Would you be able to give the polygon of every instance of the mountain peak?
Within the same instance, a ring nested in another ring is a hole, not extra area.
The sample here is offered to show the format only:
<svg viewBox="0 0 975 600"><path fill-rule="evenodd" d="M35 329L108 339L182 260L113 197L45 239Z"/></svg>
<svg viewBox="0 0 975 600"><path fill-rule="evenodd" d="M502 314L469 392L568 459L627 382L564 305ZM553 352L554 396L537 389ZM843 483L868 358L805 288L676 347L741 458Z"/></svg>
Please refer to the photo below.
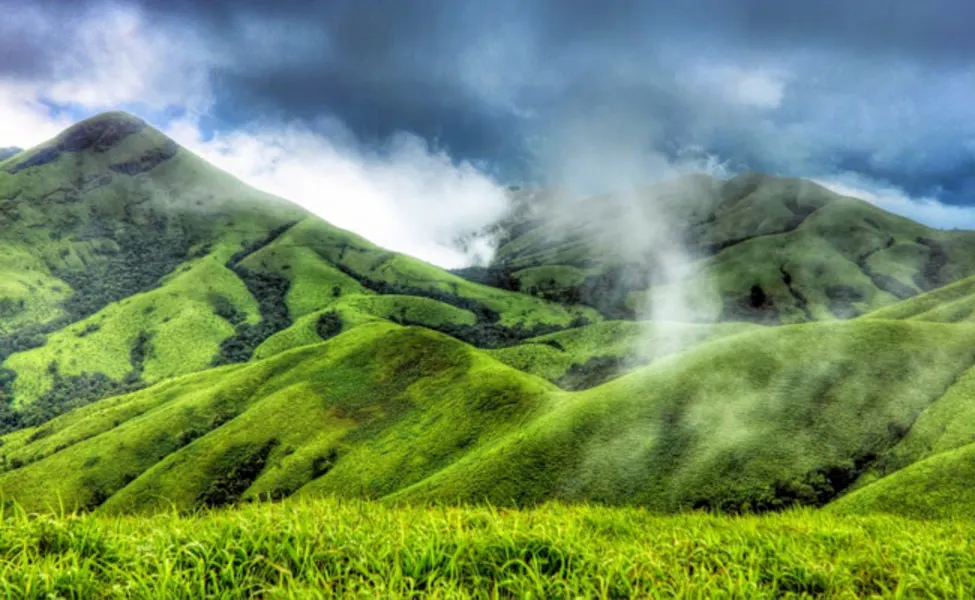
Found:
<svg viewBox="0 0 975 600"><path fill-rule="evenodd" d="M152 128L143 120L123 111L113 111L100 114L81 121L70 127L53 139L29 151L24 159L6 168L7 173L15 174L25 169L55 162L64 153L92 152L105 153L113 149L127 138ZM156 164L174 155L178 148L175 142L156 132L161 139L152 140L151 146L156 147L149 158L148 163ZM124 164L121 172L139 171L143 169L146 157L139 157L135 165Z"/></svg>
<svg viewBox="0 0 975 600"><path fill-rule="evenodd" d="M78 151L92 149L97 152L104 152L129 135L142 131L147 125L145 121L128 113L120 111L113 111L100 114L84 120L70 127L54 139L62 151Z"/></svg>

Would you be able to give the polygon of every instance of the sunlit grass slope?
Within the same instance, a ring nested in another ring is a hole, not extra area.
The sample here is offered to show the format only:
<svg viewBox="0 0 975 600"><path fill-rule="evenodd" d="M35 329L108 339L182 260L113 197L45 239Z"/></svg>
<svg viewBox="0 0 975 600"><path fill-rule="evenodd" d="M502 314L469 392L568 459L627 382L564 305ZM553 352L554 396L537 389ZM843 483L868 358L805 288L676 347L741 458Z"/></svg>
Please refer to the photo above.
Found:
<svg viewBox="0 0 975 600"><path fill-rule="evenodd" d="M830 510L842 514L859 514L890 513L907 517L923 519L956 519L970 522L975 512L975 487L971 484L975 476L975 443L970 443L960 448L940 453L910 465L903 469L856 490L830 506Z"/></svg>
<svg viewBox="0 0 975 600"><path fill-rule="evenodd" d="M340 332L368 322L399 319L435 328L447 324L472 325L476 322L475 316L469 311L428 298L402 295L368 295L354 294L340 297L329 303L329 308L300 317L292 326L274 335L261 345L255 353L255 358L262 359L298 346L322 342L320 319L325 315L337 315L341 327Z"/></svg>
<svg viewBox="0 0 975 600"><path fill-rule="evenodd" d="M498 253L518 292L469 281L421 261L384 249L242 184L128 115L109 113L80 124L50 142L0 162L0 395L18 410L45 408L16 423L5 404L0 426L20 430L0 438L0 492L34 511L55 506L116 512L227 505L255 498L345 496L402 501L488 502L525 505L556 499L644 505L662 512L703 506L738 511L827 504L848 493L861 506L879 506L876 494L899 481L931 492L929 500L890 495L882 509L912 514L960 514L966 495L943 510L934 505L953 491L949 478L975 438L975 324L971 324L975 240L970 232L938 232L804 181L749 175L722 182L705 177L683 178L665 191L678 201L676 212L687 224L688 251L701 257L699 276L688 281L697 318L775 324L809 320L830 322L764 328L751 324L612 321L559 290L587 285L621 263L612 218L576 223L525 221ZM626 292L633 308L646 290Z"/></svg>
<svg viewBox="0 0 975 600"><path fill-rule="evenodd" d="M396 495L403 499L487 499L496 503L530 503L554 497L615 503L637 503L667 511L689 506L712 506L731 510L776 508L795 502L821 505L844 491L869 466L883 460L909 430L917 415L935 403L975 359L970 328L951 325L886 321L802 325L741 334L707 343L595 388L563 397L548 413L499 443L477 450L432 477Z"/></svg>
<svg viewBox="0 0 975 600"><path fill-rule="evenodd" d="M308 346L255 363L210 371L167 382L132 395L100 402L70 413L25 435L22 431L4 439L7 465L19 460L27 465L0 476L0 491L37 509L58 497L71 507L96 507L107 499L104 510L143 510L173 502L182 507L223 503L261 494L286 497L310 481L344 494L378 497L416 482L488 440L517 428L545 403L554 386L500 364L471 347L437 332L377 322L358 327L323 344Z"/></svg>
<svg viewBox="0 0 975 600"><path fill-rule="evenodd" d="M968 277L945 286L866 314L863 318L900 319L911 319L946 322L955 322L971 320L975 311L975 277Z"/></svg>
<svg viewBox="0 0 975 600"><path fill-rule="evenodd" d="M407 501L477 502L526 505L553 499L644 505L665 512L699 505L736 511L774 509L796 504L821 505L835 499L871 468L888 468L919 414L933 413L975 358L972 326L877 320L753 329L702 343L585 392L566 393L543 379L512 368L451 337L419 327L401 327L378 319L348 330L325 342L285 351L263 360L170 380L140 392L95 403L40 426L3 437L0 492L32 509L48 509L60 499L67 507L126 512L225 504L249 498L336 495ZM579 340L563 339L583 353L589 344L582 329Z"/></svg>
<svg viewBox="0 0 975 600"><path fill-rule="evenodd" d="M518 369L570 387L591 387L617 375L644 365L656 359L711 339L751 330L758 326L744 323L693 324L658 322L605 321L596 324L532 338L519 345L488 351L495 358Z"/></svg>
<svg viewBox="0 0 975 600"><path fill-rule="evenodd" d="M345 275L340 281L347 283L355 278L375 286L390 286L386 293L406 293L440 292L476 302L500 314L500 323L504 325L522 324L528 326L543 323L566 325L580 315L594 321L600 320L600 314L588 307L566 307L525 294L511 292L471 282L409 256L384 250L359 236L333 227L320 220L309 219L300 223L263 249L249 257L243 264L250 268L275 272L298 272L296 268L284 269L290 263L281 256L297 256L302 269L310 270L328 268L330 276ZM303 284L303 292L294 291L289 296L289 307L299 315L301 310L326 308L333 299L334 280L330 279L322 285ZM342 287L340 295L348 292Z"/></svg>
<svg viewBox="0 0 975 600"><path fill-rule="evenodd" d="M891 597L969 598L975 595L975 559L969 549L975 534L971 520L924 524L882 516L845 517L809 512L738 518L694 514L662 517L641 510L552 504L529 511L501 511L488 508L386 507L373 502L324 501L250 506L230 511L187 516L163 515L152 518L64 517L29 518L11 508L0 522L0 594L11 597L116 598L250 598L254 597L339 598L634 598L641 597L706 598L846 598Z"/></svg>
<svg viewBox="0 0 975 600"><path fill-rule="evenodd" d="M54 363L62 376L101 372L116 380L123 378L132 368L131 351L140 335L148 335L148 349L144 361L143 380L150 382L207 368L218 351L220 342L234 333L234 326L214 312L217 297L255 323L260 319L256 303L241 280L214 255L193 262L171 276L159 287L112 304L94 315L51 334L43 347L12 355L4 365L18 373L13 395L19 404L30 403L52 386L53 376L49 367Z"/></svg>
<svg viewBox="0 0 975 600"><path fill-rule="evenodd" d="M255 190L182 149L142 121L123 113L107 113L80 123L53 140L4 162L0 174L0 228L4 251L0 266L0 325L9 332L27 325L42 323L66 314L57 303L73 293L105 293L108 301L134 279L129 271L149 269L198 245L258 239L280 223L305 215L303 211ZM72 290L75 281L84 282L85 274L104 279L118 278L117 290L103 281L93 290ZM158 277L167 273L146 273Z"/></svg>

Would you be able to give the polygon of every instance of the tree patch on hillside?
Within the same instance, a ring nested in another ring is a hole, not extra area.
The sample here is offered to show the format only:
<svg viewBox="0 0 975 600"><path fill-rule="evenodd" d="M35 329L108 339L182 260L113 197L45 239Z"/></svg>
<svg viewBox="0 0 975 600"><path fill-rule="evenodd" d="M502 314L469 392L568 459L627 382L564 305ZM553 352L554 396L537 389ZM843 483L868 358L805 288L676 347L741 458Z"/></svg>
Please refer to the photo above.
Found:
<svg viewBox="0 0 975 600"><path fill-rule="evenodd" d="M948 262L949 256L944 246L936 240L928 238L918 237L915 241L921 245L927 247L929 251L928 257L920 272L916 273L913 278L916 285L923 290L928 291L944 285L950 281L943 271Z"/></svg>
<svg viewBox="0 0 975 600"><path fill-rule="evenodd" d="M42 394L33 402L17 410L13 408L12 388L17 375L14 371L4 368L0 369L0 434L28 427L36 427L66 412L108 397L134 392L145 387L146 383L142 379L145 360L151 353L151 334L142 330L134 341L130 351L130 363L132 368L121 381L117 381L100 372L84 373L68 376L63 375L57 362L50 363L47 370L53 379L51 388Z"/></svg>
<svg viewBox="0 0 975 600"><path fill-rule="evenodd" d="M828 286L823 290L828 300L828 306L830 310L836 317L843 319L857 317L860 313L853 304L864 300L863 294L851 286L838 284Z"/></svg>
<svg viewBox="0 0 975 600"><path fill-rule="evenodd" d="M90 264L83 270L70 269L56 263L49 264L52 274L69 284L75 293L61 304L68 315L68 322L78 321L95 313L109 304L155 287L161 278L172 272L187 260L189 251L193 244L192 237L188 231L180 226L172 226L163 214L155 213L149 215L150 226L115 232L111 225L105 225L106 231L94 232L94 237L107 237L116 243L112 246L99 247L102 260ZM98 219L93 219L93 226L97 229Z"/></svg>
<svg viewBox="0 0 975 600"><path fill-rule="evenodd" d="M63 152L75 153L90 149L99 153L107 151L127 137L143 130L146 126L145 121L126 115L118 116L103 116L94 120L80 123L72 127L59 136L54 143L37 151L25 160L5 168L8 173L15 174L25 169L55 162Z"/></svg>
<svg viewBox="0 0 975 600"><path fill-rule="evenodd" d="M403 315L392 315L389 320L404 326L419 326L435 330L480 348L498 348L515 345L527 339L567 329L585 326L591 323L584 317L578 317L567 325L540 323L528 327L520 323L510 326L500 324L500 314L478 301L434 288L430 289L372 279L338 263L339 270L360 282L363 286L377 293L413 296L429 298L470 312L475 315L476 323L472 325L451 323L434 324L410 319Z"/></svg>
<svg viewBox="0 0 975 600"><path fill-rule="evenodd" d="M152 170L152 169L175 156L179 150L179 146L172 140L167 139L165 143L161 146L150 150L133 160L110 165L109 169L116 172L131 176Z"/></svg>
<svg viewBox="0 0 975 600"><path fill-rule="evenodd" d="M360 283L364 287L381 295L403 295L430 298L473 313L478 322L495 323L500 320L500 314L492 309L475 300L467 298L435 288L426 288L372 279L365 275L357 272L342 264L335 264L337 268Z"/></svg>
<svg viewBox="0 0 975 600"><path fill-rule="evenodd" d="M762 287L757 283L752 286L747 294L739 297L725 297L720 320L729 321L744 321L765 324L778 324L780 316L774 297L766 293Z"/></svg>
<svg viewBox="0 0 975 600"><path fill-rule="evenodd" d="M105 398L142 389L145 384L139 379L125 379L121 383L100 372L89 373L83 372L77 375L65 376L60 373L56 363L52 363L53 385L33 402L23 407L19 412L19 419L17 429L38 426L66 412Z"/></svg>
<svg viewBox="0 0 975 600"><path fill-rule="evenodd" d="M237 327L234 335L222 341L218 354L211 360L212 367L249 361L258 346L273 335L293 325L286 303L286 297L291 285L290 280L277 274L250 270L240 264L246 257L262 249L282 236L298 222L291 221L274 228L263 238L247 244L230 258L226 264L244 283L251 294L257 301L262 320L256 325L243 322L243 316L233 308L225 298L211 297L211 301L218 313L232 323L237 320Z"/></svg>
<svg viewBox="0 0 975 600"><path fill-rule="evenodd" d="M234 269L258 303L262 319L259 324L239 323L233 336L222 341L217 355L211 362L215 366L245 362L251 359L256 348L274 334L291 326L292 322L286 303L286 297L290 287L290 280L275 274L251 271L237 264Z"/></svg>
<svg viewBox="0 0 975 600"><path fill-rule="evenodd" d="M341 333L343 325L341 318L337 312L333 311L329 311L322 314L316 322L316 334L323 340L327 340Z"/></svg>
<svg viewBox="0 0 975 600"><path fill-rule="evenodd" d="M152 335L143 329L138 335L130 351L130 364L133 370L127 375L126 379L140 380L144 369L145 360L150 354L152 349L151 342Z"/></svg>
<svg viewBox="0 0 975 600"><path fill-rule="evenodd" d="M226 296L216 293L212 293L207 297L214 314L228 321L231 325L238 326L246 320L247 316L244 312L238 309Z"/></svg>
<svg viewBox="0 0 975 600"><path fill-rule="evenodd" d="M210 468L211 481L197 498L199 504L210 508L223 507L237 502L242 494L253 484L265 467L269 454L278 445L278 440L272 439L259 446L245 444L232 447L221 456Z"/></svg>
<svg viewBox="0 0 975 600"><path fill-rule="evenodd" d="M553 382L561 388L570 391L586 390L602 384L636 367L648 364L649 360L631 356L629 357L605 355L601 356L593 356L583 363L575 363L570 366L563 375Z"/></svg>
<svg viewBox="0 0 975 600"><path fill-rule="evenodd" d="M802 310L807 321L813 321L814 319L807 299L793 284L793 279L791 274L786 270L784 266L780 266L780 271L782 275L782 279L788 290L799 308Z"/></svg>

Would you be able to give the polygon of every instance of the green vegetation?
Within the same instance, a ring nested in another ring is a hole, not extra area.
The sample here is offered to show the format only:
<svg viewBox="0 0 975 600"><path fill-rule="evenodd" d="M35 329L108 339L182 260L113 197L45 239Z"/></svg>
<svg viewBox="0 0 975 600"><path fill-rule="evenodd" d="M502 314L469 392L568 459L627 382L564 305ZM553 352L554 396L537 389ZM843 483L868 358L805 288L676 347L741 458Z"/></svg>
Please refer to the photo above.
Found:
<svg viewBox="0 0 975 600"><path fill-rule="evenodd" d="M3 236L0 263L0 361L8 374L0 385L0 430L32 425L91 401L210 367L242 362L319 340L323 314L334 314L333 332L380 319L450 330L466 339L513 340L600 318L591 308L565 308L525 295L473 284L422 262L378 248L355 235L336 229L287 203L252 190L181 149L142 121L121 113L109 113L78 124L54 140L11 158L0 172ZM132 347L149 338L137 367L131 361Z"/></svg>
<svg viewBox="0 0 975 600"><path fill-rule="evenodd" d="M11 356L4 365L18 373L13 389L15 399L20 406L30 404L53 386L53 375L47 371L50 364L57 364L62 375L79 376L85 373L102 373L112 380L120 381L132 370L131 349L143 332L153 339L152 347L143 359L142 380L150 382L206 368L219 350L221 341L234 333L234 325L216 313L231 311L247 322L255 322L259 308L244 283L212 256L193 262L155 289L112 304L96 314L49 335L45 346Z"/></svg>
<svg viewBox="0 0 975 600"><path fill-rule="evenodd" d="M672 281L653 281L653 247L646 233L665 224L667 230L654 235L675 237L685 246L698 275L682 285L694 292L685 301L699 320L740 320L771 324L851 318L949 283L975 273L975 232L938 231L886 212L866 202L837 195L811 182L749 173L724 182L704 176L688 176L627 192L595 198L578 199L551 192L517 192L512 215L490 228L503 242L488 272L464 273L473 279L484 279L560 302L593 306L610 318L630 318L639 313L639 301Z"/></svg>
<svg viewBox="0 0 975 600"><path fill-rule="evenodd" d="M222 174L134 117L112 112L81 123L50 142L0 160L0 490L6 509L0 531L0 587L7 595L101 597L308 595L323 587L336 595L573 596L971 596L970 525L951 521L920 529L891 516L948 520L972 515L975 496L966 486L975 468L975 233L935 231L807 182L748 174L724 182L697 175L622 194L578 201L553 193L521 194L512 214L490 230L502 243L494 264L450 272L379 247ZM678 277L620 227L642 217L665 223L687 249L688 268ZM696 509L721 511L724 517L681 513ZM774 511L780 516L729 516Z"/></svg>
<svg viewBox="0 0 975 600"><path fill-rule="evenodd" d="M385 507L374 503L325 500L275 505L257 504L240 509L181 516L166 514L149 519L82 516L32 518L10 507L0 522L0 594L12 597L118 598L280 597L403 598L429 597L472 598L578 598L671 597L677 598L888 597L968 598L975 594L975 560L969 551L975 532L970 521L925 524L886 517L839 517L821 513L793 512L773 516L732 518L695 514L660 518L641 510L553 504L528 511L507 511L481 507Z"/></svg>
<svg viewBox="0 0 975 600"><path fill-rule="evenodd" d="M312 338L263 360L169 380L137 392L74 410L46 424L0 437L7 472L0 474L0 492L34 510L46 510L58 496L69 510L84 508L112 512L152 511L174 506L187 509L211 503L207 490L216 487L228 502L263 497L338 495L406 501L490 502L501 505L529 505L553 499L644 505L664 512L704 506L734 512L775 510L794 505L820 506L924 457L921 452L948 412L957 411L975 356L970 340L975 330L966 325L865 319L852 322L769 328L746 326L683 328L687 345L645 350L650 365L597 386L583 375L542 364L539 372L567 389L589 388L568 394L542 379L500 363L481 350L423 327L401 327L379 318L347 329L340 311L304 316L299 323ZM547 336L581 361L594 349L613 350L602 342L623 324L606 323ZM659 324L625 324L656 329L666 341L674 340ZM494 354L521 353L518 346ZM972 434L962 427L953 439Z"/></svg>
<svg viewBox="0 0 975 600"><path fill-rule="evenodd" d="M754 325L742 323L727 323L710 325L652 322L606 321L594 325L567 330L529 339L517 345L488 352L495 358L519 370L540 376L567 389L583 389L596 386L616 376L669 354L681 351L700 342L753 329Z"/></svg>
<svg viewBox="0 0 975 600"><path fill-rule="evenodd" d="M972 330L949 325L867 320L853 323L799 325L738 334L698 346L597 387L560 399L549 412L493 446L480 448L421 483L396 494L400 499L461 501L483 498L497 504L530 504L552 498L596 500L616 504L634 503L666 511L690 507L712 507L728 511L777 509L796 504L821 506L845 492L870 466L881 465L909 431L918 414L939 402L958 376L970 368L975 357L968 341Z"/></svg>
<svg viewBox="0 0 975 600"><path fill-rule="evenodd" d="M890 513L920 519L948 519L969 520L975 509L975 491L970 484L975 474L975 444L970 444L955 450L941 453L920 461L851 493L830 507L832 511L842 514Z"/></svg>

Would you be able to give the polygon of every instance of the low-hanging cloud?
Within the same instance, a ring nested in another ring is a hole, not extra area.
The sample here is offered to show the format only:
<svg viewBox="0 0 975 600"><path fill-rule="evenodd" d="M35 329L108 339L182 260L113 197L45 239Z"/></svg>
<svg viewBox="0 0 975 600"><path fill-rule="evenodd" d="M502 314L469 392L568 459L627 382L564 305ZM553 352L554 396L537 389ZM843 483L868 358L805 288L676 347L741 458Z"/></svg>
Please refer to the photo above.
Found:
<svg viewBox="0 0 975 600"><path fill-rule="evenodd" d="M83 14L73 42L79 50L53 62L45 77L0 83L0 139L6 145L32 146L56 135L76 118L118 107L135 110L187 148L253 186L296 203L336 225L354 231L387 248L404 252L444 267L457 267L488 258L484 246L479 257L460 250L451 243L458 236L501 216L508 202L503 188L469 161L459 161L414 134L398 132L377 146L359 143L355 134L334 118L315 127L292 120L258 119L228 129L205 133L203 125L212 113L212 73L224 63L225 54L202 43L199 33L187 28L174 38L171 30L152 26L141 10L123 5L107 5ZM260 33L242 24L242 34L256 41ZM278 38L271 29L264 41L266 46ZM179 117L172 120L166 112L175 106ZM57 113L51 109L57 105L70 107Z"/></svg>
<svg viewBox="0 0 975 600"><path fill-rule="evenodd" d="M331 138L300 125L253 125L245 129L204 139L194 122L183 122L172 125L169 132L176 140L214 164L232 173L253 186L294 202L334 224L361 234L381 246L409 254L446 268L466 266L477 258L456 248L452 243L457 236L501 217L508 204L504 189L468 162L456 162L417 136L403 133L393 138L379 151L369 150L336 140L350 140L351 136L337 133L333 124Z"/></svg>

